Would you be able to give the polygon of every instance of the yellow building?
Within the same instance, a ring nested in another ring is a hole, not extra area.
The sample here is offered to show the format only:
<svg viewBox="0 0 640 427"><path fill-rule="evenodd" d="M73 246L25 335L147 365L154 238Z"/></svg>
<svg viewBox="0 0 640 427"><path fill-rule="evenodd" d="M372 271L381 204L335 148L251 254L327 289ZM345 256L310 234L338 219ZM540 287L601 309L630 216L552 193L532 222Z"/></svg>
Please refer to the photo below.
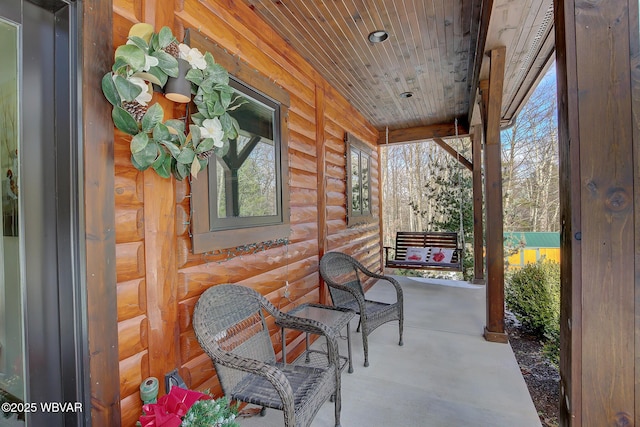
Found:
<svg viewBox="0 0 640 427"><path fill-rule="evenodd" d="M560 262L560 240L559 233L555 232L504 232L504 241L505 265L508 267L514 267L518 268L530 263L535 263L542 259Z"/></svg>

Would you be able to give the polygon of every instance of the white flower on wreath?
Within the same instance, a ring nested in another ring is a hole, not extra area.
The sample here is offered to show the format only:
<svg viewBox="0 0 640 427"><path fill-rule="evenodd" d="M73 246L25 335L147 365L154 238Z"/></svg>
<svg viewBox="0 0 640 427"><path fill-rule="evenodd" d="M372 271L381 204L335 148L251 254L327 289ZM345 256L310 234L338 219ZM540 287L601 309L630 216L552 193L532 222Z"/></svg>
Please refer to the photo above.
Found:
<svg viewBox="0 0 640 427"><path fill-rule="evenodd" d="M222 147L224 143L223 144L224 132L220 120L216 117L212 119L205 119L202 124L204 125L200 127L201 138L205 139L208 138L212 138L214 141L214 146L218 147Z"/></svg>
<svg viewBox="0 0 640 427"><path fill-rule="evenodd" d="M206 69L207 65L203 54L196 48L192 48L182 42L179 46L179 55L180 59L187 60L193 69L198 69L202 70Z"/></svg>
<svg viewBox="0 0 640 427"><path fill-rule="evenodd" d="M152 93L150 93L148 83L140 77L128 77L128 81L138 86L142 89L141 93L134 100L145 107L149 101L150 102L152 98Z"/></svg>

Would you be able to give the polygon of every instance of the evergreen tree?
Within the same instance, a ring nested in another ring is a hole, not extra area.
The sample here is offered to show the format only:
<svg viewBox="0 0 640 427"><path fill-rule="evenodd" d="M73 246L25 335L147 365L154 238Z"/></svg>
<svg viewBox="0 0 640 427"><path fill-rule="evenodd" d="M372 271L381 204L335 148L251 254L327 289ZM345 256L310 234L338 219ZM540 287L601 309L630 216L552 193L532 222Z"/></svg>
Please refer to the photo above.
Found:
<svg viewBox="0 0 640 427"><path fill-rule="evenodd" d="M463 236L464 246L463 275L466 281L473 276L473 209L472 176L468 170L458 163L457 159L436 158L432 157L429 162L430 170L430 177L423 189L421 197L431 202L429 210L421 210L417 207L426 203L419 204L417 200L411 200L410 205L414 213L426 219L429 231L446 231L459 233L459 238ZM461 155L467 157L470 150L466 148L468 144L461 146ZM460 230L460 214L462 210L462 230Z"/></svg>

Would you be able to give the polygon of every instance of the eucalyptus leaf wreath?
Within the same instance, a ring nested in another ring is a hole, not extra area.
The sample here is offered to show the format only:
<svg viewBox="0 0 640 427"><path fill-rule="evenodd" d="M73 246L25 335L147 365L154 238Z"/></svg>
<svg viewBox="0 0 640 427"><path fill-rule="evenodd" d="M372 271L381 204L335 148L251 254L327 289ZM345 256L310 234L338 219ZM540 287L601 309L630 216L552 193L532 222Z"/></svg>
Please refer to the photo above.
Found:
<svg viewBox="0 0 640 427"><path fill-rule="evenodd" d="M164 27L156 34L151 24L139 23L131 27L126 44L116 48L113 67L102 79L102 88L105 98L113 105L112 118L116 128L133 136L130 143L131 161L134 167L142 171L152 167L160 177L168 178L172 175L178 180L182 180L190 174L195 177L206 166L212 154L223 155L228 151L229 140L237 138L239 131L238 122L228 113L246 102L229 84L229 75L226 69L216 62L209 52L203 54L197 49L179 42L168 27ZM197 111L189 114L190 122L187 129L186 120L171 119L164 122L164 111L160 103L152 103L154 89L163 90L169 78L179 78L179 60L188 62L190 66L185 77L190 82L192 99Z"/></svg>

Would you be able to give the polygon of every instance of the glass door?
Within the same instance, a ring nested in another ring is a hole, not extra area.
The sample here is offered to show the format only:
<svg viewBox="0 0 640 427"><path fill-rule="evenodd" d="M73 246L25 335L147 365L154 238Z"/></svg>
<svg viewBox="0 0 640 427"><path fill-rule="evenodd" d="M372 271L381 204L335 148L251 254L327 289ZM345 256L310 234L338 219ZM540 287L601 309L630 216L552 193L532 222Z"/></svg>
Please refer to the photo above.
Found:
<svg viewBox="0 0 640 427"><path fill-rule="evenodd" d="M1 190L2 233L0 241L0 401L3 414L0 414L0 425L24 425L24 418L23 404L25 400L24 343L23 289L20 269L21 239L19 228L20 220L19 196L20 192L18 181L19 173L18 149L20 137L20 115L18 90L19 86L19 25L0 17L0 96L0 175L2 182Z"/></svg>
<svg viewBox="0 0 640 427"><path fill-rule="evenodd" d="M79 105L77 63L78 19L81 15L81 3L67 0L0 0L0 147L1 211L0 258L0 427L87 425L91 421L87 369L87 348L80 245L80 212L81 188L79 176ZM77 408L79 403L84 410L69 412L43 411L50 402L69 402Z"/></svg>

